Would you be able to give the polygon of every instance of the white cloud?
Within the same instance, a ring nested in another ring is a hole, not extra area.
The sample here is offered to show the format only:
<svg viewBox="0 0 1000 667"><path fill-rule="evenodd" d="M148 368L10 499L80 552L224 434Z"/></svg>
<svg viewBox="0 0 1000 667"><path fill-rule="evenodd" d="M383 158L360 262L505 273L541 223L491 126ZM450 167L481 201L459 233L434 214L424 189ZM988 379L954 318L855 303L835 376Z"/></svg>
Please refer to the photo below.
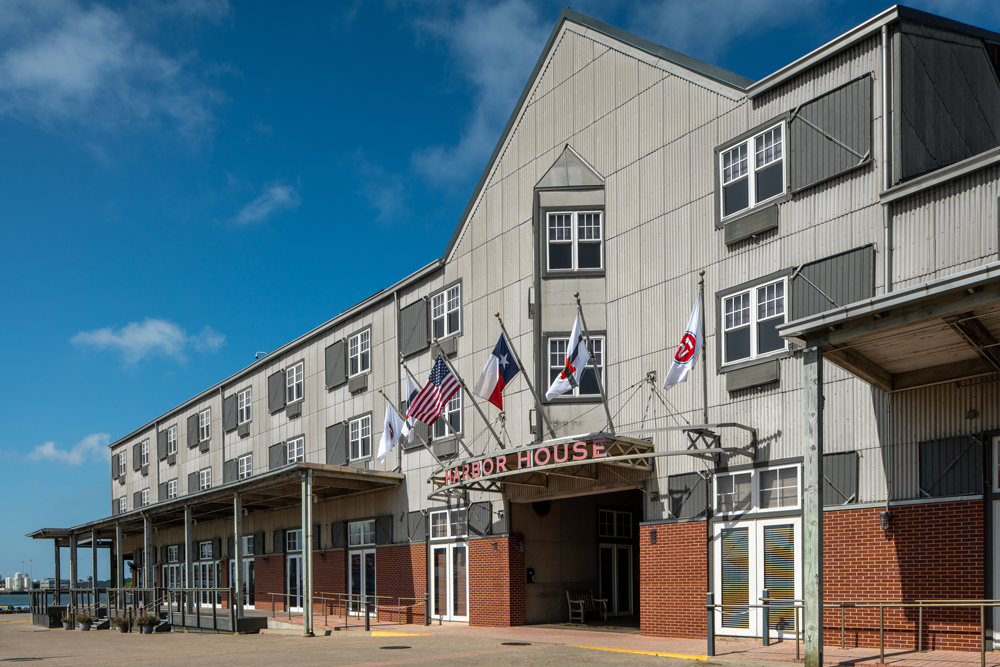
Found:
<svg viewBox="0 0 1000 667"><path fill-rule="evenodd" d="M222 96L188 72L189 58L166 56L154 45L142 39L123 15L99 4L82 4L75 0L8 0L0 4L0 114L40 125L70 124L107 131L131 127L165 125L194 138L209 132L214 121L212 108ZM191 1L176 3L179 11L204 14L220 3Z"/></svg>
<svg viewBox="0 0 1000 667"><path fill-rule="evenodd" d="M301 199L295 187L281 183L277 181L266 186L260 195L241 209L235 219L236 223L245 225L262 221L269 217L274 213L281 210L297 208L301 203Z"/></svg>
<svg viewBox="0 0 1000 667"><path fill-rule="evenodd" d="M358 173L365 177L361 189L361 193L368 201L370 206L378 210L377 221L392 221L409 213L405 204L406 190L403 180L399 175L386 172L382 167L367 160L364 155L363 151L359 150L353 156L355 167Z"/></svg>
<svg viewBox="0 0 1000 667"><path fill-rule="evenodd" d="M126 365L131 365L148 356L159 355L183 359L185 350L190 348L202 353L215 352L225 344L226 336L206 326L198 335L190 336L178 325L167 320L152 318L148 318L141 322L132 322L116 331L111 328L103 328L90 331L79 332L71 339L72 343L100 350L115 350L121 353Z"/></svg>
<svg viewBox="0 0 1000 667"><path fill-rule="evenodd" d="M102 432L88 435L68 450L59 448L55 442L49 441L36 446L26 457L30 460L39 461L44 460L55 461L72 466L79 465L88 460L110 461L110 453L107 447L110 435Z"/></svg>

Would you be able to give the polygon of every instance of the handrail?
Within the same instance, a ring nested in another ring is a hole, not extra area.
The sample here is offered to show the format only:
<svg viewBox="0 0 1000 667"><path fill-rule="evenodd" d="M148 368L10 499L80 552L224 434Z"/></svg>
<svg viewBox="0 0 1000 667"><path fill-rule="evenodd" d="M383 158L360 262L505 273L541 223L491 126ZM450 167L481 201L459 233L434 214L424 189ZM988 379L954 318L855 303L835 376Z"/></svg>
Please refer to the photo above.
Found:
<svg viewBox="0 0 1000 667"><path fill-rule="evenodd" d="M228 632L237 632L237 626L235 612L235 596L233 587L175 587L166 589L167 607L168 616L172 622L175 614L180 614L181 627L190 627L187 616L192 615L196 618L194 627L202 628L202 606L211 606L212 614L212 621L211 630L220 631L218 610L224 601L227 602L227 614L229 625ZM202 603L206 596L212 601L208 603Z"/></svg>
<svg viewBox="0 0 1000 667"><path fill-rule="evenodd" d="M313 592L313 602L325 603L330 602L336 603L338 607L338 613L344 620L345 630L349 625L349 618L352 613L365 617L365 625L368 626L371 616L378 617L378 609L383 608L391 612L394 605L396 612L398 625L402 625L402 611L424 605L424 625L429 625L429 596L415 597L359 594L353 593L335 593ZM292 618L291 606L288 599L292 597L299 598L306 597L301 594L266 592L257 592L257 596L269 596L271 600L271 618L277 618L277 612L274 602L274 597L281 597L285 599L284 607L288 614L288 620ZM331 605L324 604L324 625L329 625L329 616ZM357 609L353 613L350 609L351 603L367 607L364 611ZM379 600L395 600L395 605L384 604L380 605ZM369 600L375 600L374 608L369 607ZM413 602L413 604L402 605L403 600Z"/></svg>

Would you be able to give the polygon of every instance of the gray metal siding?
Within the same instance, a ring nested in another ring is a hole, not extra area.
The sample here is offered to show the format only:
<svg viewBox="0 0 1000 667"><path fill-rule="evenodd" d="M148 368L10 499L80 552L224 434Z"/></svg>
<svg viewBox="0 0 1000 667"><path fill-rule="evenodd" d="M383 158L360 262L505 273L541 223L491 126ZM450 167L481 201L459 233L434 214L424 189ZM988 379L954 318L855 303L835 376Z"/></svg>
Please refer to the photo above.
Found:
<svg viewBox="0 0 1000 667"><path fill-rule="evenodd" d="M429 346L428 335L428 325L427 306L424 301L420 300L404 308L399 311L399 350L405 356L409 356L425 349Z"/></svg>
<svg viewBox="0 0 1000 667"><path fill-rule="evenodd" d="M920 453L920 494L924 497L937 497L976 494L983 493L983 465L981 440L978 436L961 436L921 442L919 447Z"/></svg>
<svg viewBox="0 0 1000 667"><path fill-rule="evenodd" d="M704 516L707 510L709 497L708 482L698 473L679 474L668 477L668 497L670 516L674 518L690 518Z"/></svg>
<svg viewBox="0 0 1000 667"><path fill-rule="evenodd" d="M824 505L831 506L855 503L858 501L858 452L839 452L824 455L823 460L824 487L823 496Z"/></svg>
<svg viewBox="0 0 1000 667"><path fill-rule="evenodd" d="M868 75L802 105L789 123L789 178L792 191L800 190L828 179L855 167L871 157L871 76Z"/></svg>
<svg viewBox="0 0 1000 667"><path fill-rule="evenodd" d="M327 389L331 389L341 385L347 380L346 365L346 343L342 340L336 342L325 349L325 381Z"/></svg>
<svg viewBox="0 0 1000 667"><path fill-rule="evenodd" d="M791 304L791 320L797 319L873 297L875 286L875 246L866 246L848 252L835 255L801 267L798 273L794 274L789 287Z"/></svg>

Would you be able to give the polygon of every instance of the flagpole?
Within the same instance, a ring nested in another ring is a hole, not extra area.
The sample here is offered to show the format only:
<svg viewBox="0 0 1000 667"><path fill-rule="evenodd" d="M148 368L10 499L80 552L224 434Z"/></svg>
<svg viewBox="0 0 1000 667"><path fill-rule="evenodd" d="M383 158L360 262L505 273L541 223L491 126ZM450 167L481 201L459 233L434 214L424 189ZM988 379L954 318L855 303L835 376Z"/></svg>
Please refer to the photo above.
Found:
<svg viewBox="0 0 1000 667"><path fill-rule="evenodd" d="M702 349L703 398L703 423L708 424L708 391L707 350ZM704 342L705 322L704 277L705 273L704 269L699 269L699 296L701 307L701 323L702 339ZM702 348L705 347L703 341Z"/></svg>
<svg viewBox="0 0 1000 667"><path fill-rule="evenodd" d="M578 308L578 312L584 332L586 338L588 350L590 354L590 360L597 376L600 393L605 409L609 427L612 434L614 433L615 429L603 385L603 377L596 364L596 359L583 312L578 290L574 294Z"/></svg>
<svg viewBox="0 0 1000 667"><path fill-rule="evenodd" d="M536 402L536 406L540 413L553 438L556 438L556 433L550 421L541 401L530 380L530 371L522 363L513 345L499 312L495 312L495 316L508 343L508 347L512 353L516 362L521 370L525 380Z"/></svg>
<svg viewBox="0 0 1000 667"><path fill-rule="evenodd" d="M454 430L448 419L444 420L447 429L451 435L454 435L458 441L469 455L471 457L475 456L459 433ZM416 386L421 386L406 365L404 360L401 358L400 363L407 374L413 381Z"/></svg>
<svg viewBox="0 0 1000 667"><path fill-rule="evenodd" d="M441 460L433 451L428 444L420 435L420 434L414 431L414 435L419 439L420 443L432 456L439 465L444 464ZM378 391L391 406L392 403L388 396L384 393L382 389L378 389ZM396 443L404 437L401 433L397 439ZM401 446L396 449L401 450ZM396 411L397 416L400 414ZM395 410L395 406L393 406L394 412ZM405 423L405 418L403 420Z"/></svg>
<svg viewBox="0 0 1000 667"><path fill-rule="evenodd" d="M437 348L442 359L459 382L460 386L469 397L477 411L491 433L497 441L501 449L505 449L505 446L500 438L490 423L473 395L462 378L448 360L446 355L435 337L433 341L434 347Z"/></svg>

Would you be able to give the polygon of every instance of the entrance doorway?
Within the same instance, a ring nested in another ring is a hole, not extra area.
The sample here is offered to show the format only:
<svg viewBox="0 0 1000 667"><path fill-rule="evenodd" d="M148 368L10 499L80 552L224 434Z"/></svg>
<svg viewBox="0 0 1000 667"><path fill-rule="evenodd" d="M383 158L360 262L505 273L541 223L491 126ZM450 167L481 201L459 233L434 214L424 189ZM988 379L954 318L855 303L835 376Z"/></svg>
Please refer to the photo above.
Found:
<svg viewBox="0 0 1000 667"><path fill-rule="evenodd" d="M999 599L1000 589L1000 500L994 500L992 508L993 514L993 577L994 599ZM992 480L994 490L1000 488L997 484L1000 480L1000 436L992 438L992 455L993 467ZM993 610L993 625L994 647L1000 646L1000 608L996 606Z"/></svg>
<svg viewBox="0 0 1000 667"><path fill-rule="evenodd" d="M286 589L290 611L302 611L303 585L302 560L301 554L296 555L288 555L286 558Z"/></svg>
<svg viewBox="0 0 1000 667"><path fill-rule="evenodd" d="M350 593L349 610L352 615L363 615L363 602L367 602L369 615L374 617L377 613L376 586L376 553L374 549L361 550L349 552L349 589Z"/></svg>
<svg viewBox="0 0 1000 667"><path fill-rule="evenodd" d="M433 573L431 583L432 617L443 620L468 621L468 546L464 543L434 546L432 557L432 569Z"/></svg>
<svg viewBox="0 0 1000 667"><path fill-rule="evenodd" d="M599 544L599 597L607 600L608 610L608 616L629 616L633 614L632 583L632 546L625 544Z"/></svg>
<svg viewBox="0 0 1000 667"><path fill-rule="evenodd" d="M254 609L255 600L254 591L254 559L246 556L243 560L241 575L241 584L243 596L243 604L245 609ZM235 559L230 562L230 582L235 582Z"/></svg>
<svg viewBox="0 0 1000 667"><path fill-rule="evenodd" d="M211 562L198 562L194 564L195 576L194 588L209 589L215 588L218 580L218 561ZM212 591L204 590L199 595L199 601L202 606L210 606L218 603L218 595Z"/></svg>

